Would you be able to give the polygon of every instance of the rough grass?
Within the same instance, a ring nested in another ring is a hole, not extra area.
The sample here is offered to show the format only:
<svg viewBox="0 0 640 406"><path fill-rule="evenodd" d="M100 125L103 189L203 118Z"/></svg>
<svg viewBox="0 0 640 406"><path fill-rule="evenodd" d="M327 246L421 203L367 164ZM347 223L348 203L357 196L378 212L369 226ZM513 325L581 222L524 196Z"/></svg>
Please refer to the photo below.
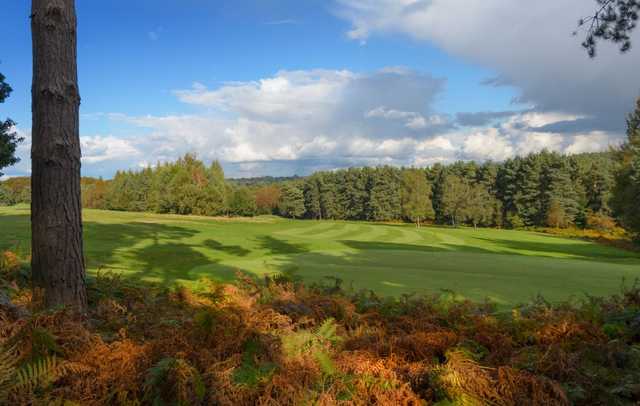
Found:
<svg viewBox="0 0 640 406"><path fill-rule="evenodd" d="M87 263L91 274L100 269L121 272L125 277L167 285L183 284L196 289L202 286L199 280L204 277L218 281L232 281L237 270L260 277L276 273L296 273L309 282L318 282L329 276L343 279L345 287L370 289L381 295L399 296L411 293L431 293L450 289L460 296L475 300L489 299L504 307L529 300L539 294L551 301L566 300L572 296L605 295L619 291L623 279L630 283L640 276L640 255L636 253L586 241L522 231L460 228L426 227L418 229L411 225L394 225L348 222L291 221L272 217L230 221L210 218L85 210L85 234ZM22 255L28 255L29 235L29 212L27 207L0 208L0 249L15 249Z"/></svg>

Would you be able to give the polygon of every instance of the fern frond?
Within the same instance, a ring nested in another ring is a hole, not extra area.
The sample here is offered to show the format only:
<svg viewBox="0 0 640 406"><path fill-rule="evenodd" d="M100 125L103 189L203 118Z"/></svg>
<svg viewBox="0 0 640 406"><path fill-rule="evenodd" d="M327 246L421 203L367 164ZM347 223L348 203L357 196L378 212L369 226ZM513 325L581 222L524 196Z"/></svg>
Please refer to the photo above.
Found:
<svg viewBox="0 0 640 406"><path fill-rule="evenodd" d="M17 361L18 363L18 358L15 354L13 348L0 349L0 402L6 400L14 383Z"/></svg>
<svg viewBox="0 0 640 406"><path fill-rule="evenodd" d="M328 318L323 322L317 330L316 335L320 340L324 340L329 342L333 344L337 343L341 341L341 337L336 334L337 330L337 324L333 318Z"/></svg>
<svg viewBox="0 0 640 406"><path fill-rule="evenodd" d="M11 389L12 392L27 393L31 393L40 387L47 387L57 379L66 373L67 363L59 361L56 357L47 357L26 365L19 369L16 374L15 383Z"/></svg>

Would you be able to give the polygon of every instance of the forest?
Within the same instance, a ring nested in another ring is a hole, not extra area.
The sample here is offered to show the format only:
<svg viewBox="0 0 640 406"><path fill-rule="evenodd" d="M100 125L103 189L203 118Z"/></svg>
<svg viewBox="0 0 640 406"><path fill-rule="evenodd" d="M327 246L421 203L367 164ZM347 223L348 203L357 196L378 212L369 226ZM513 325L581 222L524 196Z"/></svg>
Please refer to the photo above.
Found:
<svg viewBox="0 0 640 406"><path fill-rule="evenodd" d="M515 158L499 163L458 162L447 165L437 164L427 168L366 167L315 173L308 177L257 181L225 179L223 169L217 161L208 166L193 155L187 155L174 162L164 163L139 171L118 171L112 181L84 177L81 182L83 207L98 209L215 216L250 216L270 214L292 218L397 222L431 223L506 228L540 227L613 229L618 221L631 229L636 226L624 216L625 210L634 210L633 204L626 207L623 180L633 177L631 165L625 166L622 161L627 161L634 148L628 145L615 151L568 156L546 151ZM28 178L13 178L0 184L0 204L29 203L30 195Z"/></svg>

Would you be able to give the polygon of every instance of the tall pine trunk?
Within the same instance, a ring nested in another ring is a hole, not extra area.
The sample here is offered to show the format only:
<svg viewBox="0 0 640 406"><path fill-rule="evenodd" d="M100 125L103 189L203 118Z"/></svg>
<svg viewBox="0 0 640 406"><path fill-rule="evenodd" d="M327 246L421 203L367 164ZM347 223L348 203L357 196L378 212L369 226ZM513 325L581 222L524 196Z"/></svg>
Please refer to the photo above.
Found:
<svg viewBox="0 0 640 406"><path fill-rule="evenodd" d="M31 205L32 239L32 269L34 286L44 289L44 301L47 308L62 305L72 306L84 312L87 305L83 251L80 186L80 168L79 111L80 99L77 81L77 62L76 58L77 24L74 0L32 0L32 12L31 21L33 48L32 122L32 201Z"/></svg>

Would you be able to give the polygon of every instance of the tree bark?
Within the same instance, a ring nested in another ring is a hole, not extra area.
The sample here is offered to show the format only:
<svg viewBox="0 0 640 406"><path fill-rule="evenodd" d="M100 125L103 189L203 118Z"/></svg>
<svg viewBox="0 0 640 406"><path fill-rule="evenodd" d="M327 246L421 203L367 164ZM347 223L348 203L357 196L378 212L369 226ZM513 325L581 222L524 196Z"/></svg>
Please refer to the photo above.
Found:
<svg viewBox="0 0 640 406"><path fill-rule="evenodd" d="M72 306L83 312L87 306L82 231L80 183L81 156L79 134L79 111L80 99L77 81L77 23L74 0L32 0L32 13L31 20L33 52L32 117L32 201L31 205L32 249L32 271L34 287L44 289L44 305L50 308L61 305Z"/></svg>

